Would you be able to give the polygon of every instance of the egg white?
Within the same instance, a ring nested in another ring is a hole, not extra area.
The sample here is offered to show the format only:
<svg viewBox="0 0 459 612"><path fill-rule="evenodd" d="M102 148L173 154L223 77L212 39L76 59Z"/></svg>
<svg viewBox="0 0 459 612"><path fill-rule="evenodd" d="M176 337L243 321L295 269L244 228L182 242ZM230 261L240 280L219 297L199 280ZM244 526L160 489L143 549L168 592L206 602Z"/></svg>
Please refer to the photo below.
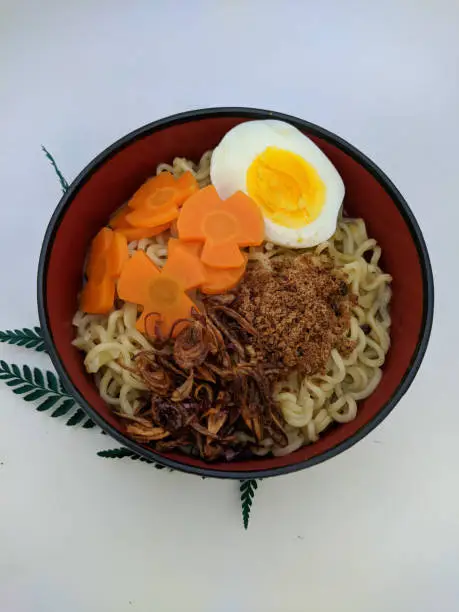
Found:
<svg viewBox="0 0 459 612"><path fill-rule="evenodd" d="M211 160L211 181L222 199L226 199L239 190L248 194L246 181L247 171L253 161L269 147L276 147L298 155L315 168L325 186L325 201L319 216L312 222L300 228L289 228L275 223L270 219L264 216L266 240L276 244L293 248L302 248L314 246L329 239L336 229L338 215L345 193L344 183L336 169L323 152L308 138L292 125L276 120L259 120L245 122L235 127L226 134L214 151Z"/></svg>

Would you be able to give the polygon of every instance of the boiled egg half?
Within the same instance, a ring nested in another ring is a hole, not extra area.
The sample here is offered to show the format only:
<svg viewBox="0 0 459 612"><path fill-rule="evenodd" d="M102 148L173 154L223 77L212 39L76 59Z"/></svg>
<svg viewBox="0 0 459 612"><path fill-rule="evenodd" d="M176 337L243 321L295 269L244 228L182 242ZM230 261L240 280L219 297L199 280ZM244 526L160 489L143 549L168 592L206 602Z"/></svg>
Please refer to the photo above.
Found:
<svg viewBox="0 0 459 612"><path fill-rule="evenodd" d="M312 247L330 238L336 230L337 220L345 191L343 182L337 170L326 156L311 140L290 124L275 120L261 120L242 123L229 131L214 150L211 161L211 181L222 199L226 199L239 190L245 193L257 203L263 214L265 225L265 238L275 244L295 248Z"/></svg>

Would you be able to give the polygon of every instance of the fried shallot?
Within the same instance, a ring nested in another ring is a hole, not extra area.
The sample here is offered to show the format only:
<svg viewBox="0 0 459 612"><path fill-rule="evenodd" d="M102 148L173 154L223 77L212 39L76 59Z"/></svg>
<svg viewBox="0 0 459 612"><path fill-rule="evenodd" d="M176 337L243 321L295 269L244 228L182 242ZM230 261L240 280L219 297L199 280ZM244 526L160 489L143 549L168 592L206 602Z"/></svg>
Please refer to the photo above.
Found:
<svg viewBox="0 0 459 612"><path fill-rule="evenodd" d="M267 362L259 348L256 331L248 321L231 307L234 295L206 297L202 311L193 311L190 319L180 321L181 329L174 339L174 331L167 337L156 336L150 339L153 349L140 351L135 359L136 372L151 392L151 401L140 410L135 422L128 422L127 431L137 440L152 444L159 452L179 449L199 456L207 461L228 460L250 453L250 447L256 448L267 435L284 447L288 442L282 418L272 398L272 385L284 372L283 364Z"/></svg>

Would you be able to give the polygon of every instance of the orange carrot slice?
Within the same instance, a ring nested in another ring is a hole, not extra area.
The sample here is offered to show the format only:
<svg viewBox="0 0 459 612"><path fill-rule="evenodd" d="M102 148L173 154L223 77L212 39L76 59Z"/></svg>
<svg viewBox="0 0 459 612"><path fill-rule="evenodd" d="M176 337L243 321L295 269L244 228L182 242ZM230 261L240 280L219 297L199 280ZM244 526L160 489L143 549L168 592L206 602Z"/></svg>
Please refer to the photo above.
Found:
<svg viewBox="0 0 459 612"><path fill-rule="evenodd" d="M164 224L156 227L148 227L144 228L140 227L131 227L120 228L116 230L116 233L119 233L125 236L128 242L128 243L134 241L153 237L167 230L170 226L170 224Z"/></svg>
<svg viewBox="0 0 459 612"><path fill-rule="evenodd" d="M193 194L184 204L177 223L179 237L186 241L204 241L204 246L201 255L201 260L207 265L217 268L240 268L244 263L244 259L240 251L239 247L260 245L264 237L264 224L261 212L257 204L242 192L237 192L226 200L221 200L213 186L209 186Z"/></svg>
<svg viewBox="0 0 459 612"><path fill-rule="evenodd" d="M156 324L160 321L160 328L162 336L168 336L176 322L181 319L189 319L193 308L197 309L191 299L187 296L182 287L175 279L162 275L150 283L151 299L146 305L143 312L136 325L137 329L142 332L146 332L150 336L156 335ZM182 330L185 324L174 326L174 337Z"/></svg>
<svg viewBox="0 0 459 612"><path fill-rule="evenodd" d="M136 251L132 257L125 263L118 281L117 288L118 294L121 299L125 301L136 303L140 305L145 305L149 296L148 289L150 281L160 274L160 270L143 251Z"/></svg>
<svg viewBox="0 0 459 612"><path fill-rule="evenodd" d="M109 223L111 227L121 234L125 236L128 242L156 236L169 228L169 223L151 227L135 227L127 221L126 217L134 211L126 205L125 205L112 216Z"/></svg>
<svg viewBox="0 0 459 612"><path fill-rule="evenodd" d="M172 174L167 172L163 172L158 175L147 180L134 194L128 203L129 207L134 210L145 205L150 197L159 189L166 188L173 188L176 183Z"/></svg>
<svg viewBox="0 0 459 612"><path fill-rule="evenodd" d="M200 290L204 293L213 295L223 293L237 286L245 271L248 258L246 253L242 254L244 262L240 268L231 268L225 269L208 266L202 263L201 259L202 247L202 243L194 242L186 242L174 239L169 239L168 246L169 258L174 258L178 250L186 252L193 260L193 268L201 266L205 279L200 285Z"/></svg>
<svg viewBox="0 0 459 612"><path fill-rule="evenodd" d="M197 181L195 177L188 171L187 171L179 177L175 182L175 187L179 193L179 205L183 204L192 194L199 190L199 186Z"/></svg>
<svg viewBox="0 0 459 612"><path fill-rule="evenodd" d="M178 208L178 192L173 188L164 188L157 190L148 197L143 204L126 216L126 221L135 227L152 227L170 222L177 218L179 213Z"/></svg>
<svg viewBox="0 0 459 612"><path fill-rule="evenodd" d="M155 335L155 323L160 320L161 333L167 336L176 320L184 318L189 318L194 304L186 294L184 284L169 274L159 270L143 251L138 251L133 256L124 266L118 282L118 296L125 301L136 303L143 307L143 312L136 324L137 329L142 332L146 332L150 335ZM181 329L178 325L175 334Z"/></svg>
<svg viewBox="0 0 459 612"><path fill-rule="evenodd" d="M94 314L104 314L110 311L113 307L115 291L115 281L107 276L104 276L100 282L89 279L84 287L80 297L80 307L83 312Z"/></svg>
<svg viewBox="0 0 459 612"><path fill-rule="evenodd" d="M110 218L109 223L110 227L114 229L119 229L123 228L132 227L126 220L126 216L133 211L126 205L121 208Z"/></svg>
<svg viewBox="0 0 459 612"><path fill-rule="evenodd" d="M245 272L248 259L248 255L244 253L242 254L244 261L243 265L238 268L219 269L205 265L204 266L206 278L206 282L201 285L200 289L204 294L215 295L229 291L237 286Z"/></svg>
<svg viewBox="0 0 459 612"><path fill-rule="evenodd" d="M87 282L81 294L80 308L85 312L92 314L103 314L108 312L113 308L115 293L115 280L120 274L123 267L129 256L126 239L123 235L118 235L108 228L103 228L96 236L92 243L88 263L86 267Z"/></svg>
<svg viewBox="0 0 459 612"><path fill-rule="evenodd" d="M113 279L118 278L124 265L128 259L129 255L126 237L117 232L113 232L112 244L110 246L108 256L108 272Z"/></svg>
<svg viewBox="0 0 459 612"><path fill-rule="evenodd" d="M199 258L189 249L185 243L175 239L168 240L168 258L164 268L164 273L179 280L183 285L185 290L197 288L207 281L204 268Z"/></svg>
<svg viewBox="0 0 459 612"><path fill-rule="evenodd" d="M113 232L108 228L104 228L100 230L93 240L91 244L88 261L86 267L86 274L88 278L95 275L102 277L105 271L105 257L112 243L113 237Z"/></svg>
<svg viewBox="0 0 459 612"><path fill-rule="evenodd" d="M204 245L201 255L201 261L207 265L222 269L232 268L237 269L241 267L244 263L244 259L236 242L217 243L213 243L209 240L207 240Z"/></svg>

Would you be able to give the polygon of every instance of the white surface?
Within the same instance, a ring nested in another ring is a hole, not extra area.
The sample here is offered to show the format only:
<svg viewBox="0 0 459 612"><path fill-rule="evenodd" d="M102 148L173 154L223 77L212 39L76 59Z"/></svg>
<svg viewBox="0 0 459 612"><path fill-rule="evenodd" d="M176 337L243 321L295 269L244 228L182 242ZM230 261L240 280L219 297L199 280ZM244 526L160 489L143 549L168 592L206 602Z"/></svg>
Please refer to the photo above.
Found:
<svg viewBox="0 0 459 612"><path fill-rule="evenodd" d="M0 0L0 170L1 198L0 255L1 269L0 329L36 325L35 280L37 259L44 229L61 193L59 186L40 150L42 142L54 153L66 177L71 180L96 153L133 128L176 111L211 105L244 105L274 108L312 120L342 135L372 157L393 179L410 203L424 231L432 258L436 283L436 322L428 354L413 387L387 421L356 447L328 463L291 476L263 481L257 493L249 531L242 530L237 484L157 471L145 464L99 459L95 451L118 445L94 431L73 430L37 412L0 383L0 599L1 612L115 612L134 611L265 612L456 612L459 608L459 448L457 284L459 197L457 173L459 125L458 36L459 5L456 0L327 1L211 0L69 2ZM16 348L0 345L0 359L46 365L46 358Z"/></svg>

